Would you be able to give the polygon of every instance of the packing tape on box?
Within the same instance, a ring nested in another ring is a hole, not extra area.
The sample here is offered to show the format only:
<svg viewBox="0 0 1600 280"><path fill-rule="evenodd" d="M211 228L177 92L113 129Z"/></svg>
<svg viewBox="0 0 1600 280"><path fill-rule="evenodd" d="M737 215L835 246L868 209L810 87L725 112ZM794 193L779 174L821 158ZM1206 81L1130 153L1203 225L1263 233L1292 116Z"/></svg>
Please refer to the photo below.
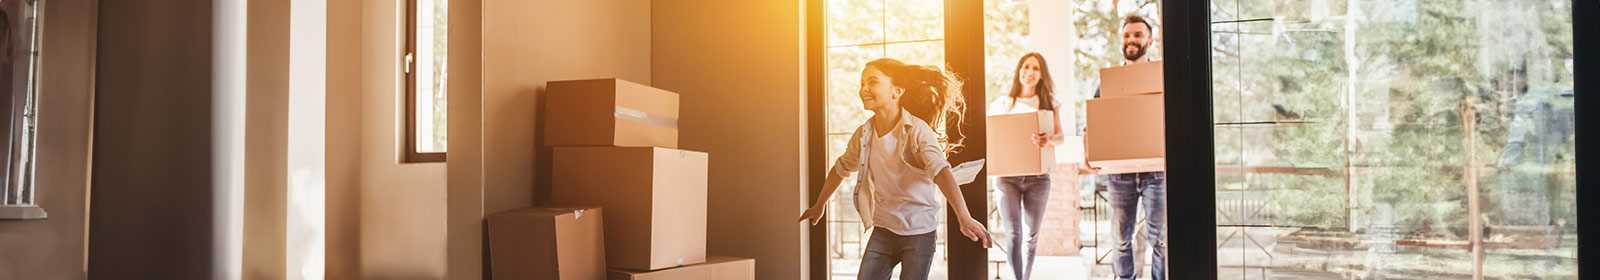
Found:
<svg viewBox="0 0 1600 280"><path fill-rule="evenodd" d="M585 210L581 209L579 209L574 211L574 219L580 219L582 215L583 215Z"/></svg>
<svg viewBox="0 0 1600 280"><path fill-rule="evenodd" d="M654 114L621 106L616 106L614 112L614 117L659 126L673 128L677 128L678 124L678 120L673 117L668 117Z"/></svg>

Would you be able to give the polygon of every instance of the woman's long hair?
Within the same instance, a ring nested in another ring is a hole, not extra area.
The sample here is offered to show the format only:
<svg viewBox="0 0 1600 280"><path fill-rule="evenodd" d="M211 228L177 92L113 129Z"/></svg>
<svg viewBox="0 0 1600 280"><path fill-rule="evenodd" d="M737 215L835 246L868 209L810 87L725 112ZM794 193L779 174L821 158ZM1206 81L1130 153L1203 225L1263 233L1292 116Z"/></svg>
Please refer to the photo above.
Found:
<svg viewBox="0 0 1600 280"><path fill-rule="evenodd" d="M947 155L959 151L963 137L961 131L964 121L965 101L961 91L963 81L955 74L930 65L910 65L894 59L882 58L870 62L865 66L876 68L891 78L893 85L906 90L899 103L907 112L925 121L937 133ZM945 132L939 133L938 128L946 128Z"/></svg>
<svg viewBox="0 0 1600 280"><path fill-rule="evenodd" d="M1040 70L1040 79L1038 83L1034 88L1035 93L1039 100L1038 110L1045 111L1055 111L1053 95L1054 87L1053 80L1046 62L1042 55L1036 52L1030 52L1022 57L1018 62L1016 67L1012 73L1014 77L1009 96L1012 100L1013 108L1016 103L1016 99L1021 97L1023 85L1020 79L1020 71L1027 59L1031 57L1037 59Z"/></svg>

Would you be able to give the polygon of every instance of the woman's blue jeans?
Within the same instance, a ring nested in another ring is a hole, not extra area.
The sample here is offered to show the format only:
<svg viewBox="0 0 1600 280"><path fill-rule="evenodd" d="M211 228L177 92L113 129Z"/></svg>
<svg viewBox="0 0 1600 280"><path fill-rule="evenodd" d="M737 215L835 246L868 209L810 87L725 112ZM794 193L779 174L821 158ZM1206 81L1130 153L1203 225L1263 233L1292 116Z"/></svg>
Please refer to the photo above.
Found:
<svg viewBox="0 0 1600 280"><path fill-rule="evenodd" d="M1002 177L998 187L1002 194L1002 201L1000 205L1000 215L1004 224L1009 227L1009 242L1005 246L1014 275L1019 280L1029 280L1035 256L1040 227L1048 204L1051 184L1048 173L1043 175Z"/></svg>

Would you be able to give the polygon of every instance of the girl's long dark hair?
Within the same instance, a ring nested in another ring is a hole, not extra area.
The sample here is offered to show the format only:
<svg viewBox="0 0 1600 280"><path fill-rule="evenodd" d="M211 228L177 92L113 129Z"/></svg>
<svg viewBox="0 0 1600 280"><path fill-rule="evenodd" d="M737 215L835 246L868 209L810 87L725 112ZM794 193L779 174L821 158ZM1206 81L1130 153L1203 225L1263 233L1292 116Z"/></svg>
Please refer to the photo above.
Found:
<svg viewBox="0 0 1600 280"><path fill-rule="evenodd" d="M1013 72L1014 77L1009 96L1012 100L1012 106L1015 106L1015 100L1022 96L1022 84L1020 80L1020 70L1027 59L1031 57L1037 59L1040 70L1040 79L1038 83L1034 88L1036 96L1040 99L1038 110L1045 111L1055 111L1053 95L1054 87L1053 80L1046 62L1040 53L1034 52L1030 52L1022 57L1018 62L1016 67Z"/></svg>
<svg viewBox="0 0 1600 280"><path fill-rule="evenodd" d="M961 91L963 81L955 74L930 65L910 65L894 59L884 58L869 62L866 66L878 69L890 77L893 85L906 90L899 103L907 112L925 121L937 133L947 155L958 151L964 138L960 132L964 123L965 101ZM946 128L945 132L938 132L938 128Z"/></svg>

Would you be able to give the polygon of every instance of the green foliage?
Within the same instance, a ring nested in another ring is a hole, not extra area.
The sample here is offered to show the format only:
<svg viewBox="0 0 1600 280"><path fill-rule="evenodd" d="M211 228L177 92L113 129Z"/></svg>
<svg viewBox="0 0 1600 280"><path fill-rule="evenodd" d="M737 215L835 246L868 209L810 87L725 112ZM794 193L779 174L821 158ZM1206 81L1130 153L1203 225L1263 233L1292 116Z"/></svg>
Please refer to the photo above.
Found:
<svg viewBox="0 0 1600 280"><path fill-rule="evenodd" d="M1078 37L1075 43L1075 66L1077 94L1090 98L1099 84L1098 69L1121 65L1126 60L1120 52L1121 37L1121 21L1123 17L1136 14L1147 18L1151 23L1155 32L1160 35L1163 26L1159 12L1159 0L1132 0L1090 1L1086 0L1078 3L1075 21ZM1152 47L1147 54L1152 60L1160 60L1162 56L1162 44L1164 40L1157 34Z"/></svg>
<svg viewBox="0 0 1600 280"><path fill-rule="evenodd" d="M1217 122L1302 121L1306 123L1268 126L1218 126L1216 136L1218 165L1277 166L1347 170L1352 179L1282 174L1248 176L1245 187L1273 189L1274 221L1281 225L1330 228L1393 227L1418 236L1457 237L1465 233L1467 211L1463 165L1494 166L1508 143L1518 101L1551 103L1558 120L1571 102L1551 95L1571 86L1571 74L1564 62L1571 58L1570 12L1562 1L1436 1L1376 0L1277 1L1215 0L1212 18L1219 21L1261 19L1265 20L1213 24L1214 107ZM1529 168L1552 177L1552 215L1572 222L1570 193L1576 184L1559 179L1571 173L1572 138L1552 149L1558 160ZM1461 110L1469 101L1477 112L1473 143L1465 143ZM1499 180L1478 180L1485 190L1493 189ZM1104 18L1085 17L1080 22L1103 25ZM1475 145L1477 153L1467 154L1467 144ZM1346 209L1356 210L1357 217L1347 217ZM1282 115L1274 105L1295 116Z"/></svg>
<svg viewBox="0 0 1600 280"><path fill-rule="evenodd" d="M1027 0L984 0L985 68L985 80L986 98L984 103L971 105L986 106L1009 92L1017 60L1025 54L1034 51L1027 48L1030 46L1029 15ZM1067 67L1060 62L1068 62L1061 59L1057 67ZM1067 80L1060 80L1056 83L1063 86Z"/></svg>

